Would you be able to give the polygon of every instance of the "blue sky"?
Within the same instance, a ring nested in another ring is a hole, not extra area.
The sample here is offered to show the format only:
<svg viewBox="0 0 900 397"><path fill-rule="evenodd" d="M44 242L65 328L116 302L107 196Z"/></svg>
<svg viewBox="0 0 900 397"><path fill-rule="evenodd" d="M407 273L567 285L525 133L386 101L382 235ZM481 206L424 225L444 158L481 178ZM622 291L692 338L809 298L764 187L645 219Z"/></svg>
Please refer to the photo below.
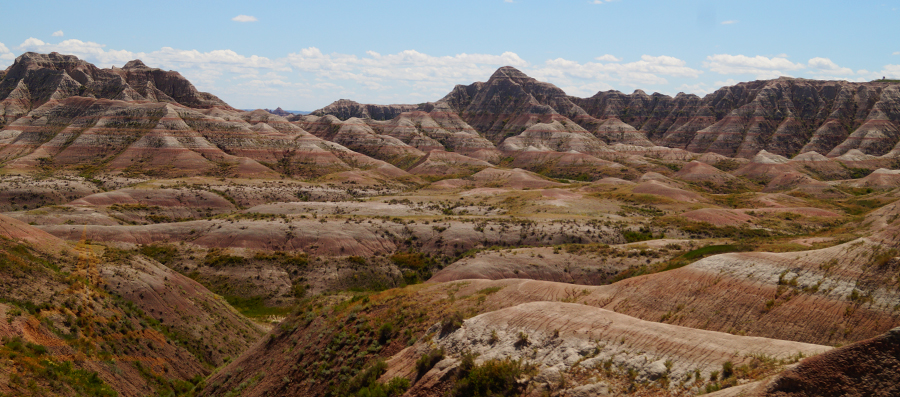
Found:
<svg viewBox="0 0 900 397"><path fill-rule="evenodd" d="M201 90L211 92L235 107L314 110L342 97L368 103L416 103L441 99L454 85L486 80L497 67L511 65L538 79L556 84L571 95L590 96L601 90L660 92L671 95L684 91L701 95L737 82L782 76L863 81L884 77L900 78L900 1L709 1L593 0L551 1L523 0L439 1L331 1L275 2L215 1L173 2L33 1L0 5L6 18L0 26L0 67L7 67L24 51L69 53L105 68L139 57L148 65L181 72Z"/></svg>

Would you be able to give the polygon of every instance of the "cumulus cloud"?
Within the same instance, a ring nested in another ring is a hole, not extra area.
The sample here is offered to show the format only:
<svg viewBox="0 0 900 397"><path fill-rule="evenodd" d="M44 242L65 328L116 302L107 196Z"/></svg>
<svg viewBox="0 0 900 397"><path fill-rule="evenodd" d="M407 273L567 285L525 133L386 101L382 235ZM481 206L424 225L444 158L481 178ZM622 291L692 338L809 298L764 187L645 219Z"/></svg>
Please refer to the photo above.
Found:
<svg viewBox="0 0 900 397"><path fill-rule="evenodd" d="M760 79L778 78L789 74L786 72L802 69L806 66L799 63L794 63L783 57L778 56L770 58L762 56L750 57L742 55L718 54L709 56L703 65L712 71L721 74L747 74L754 75Z"/></svg>
<svg viewBox="0 0 900 397"><path fill-rule="evenodd" d="M728 20L721 22L722 25L726 25L735 24L739 22L740 21L734 20Z"/></svg>
<svg viewBox="0 0 900 397"><path fill-rule="evenodd" d="M0 67L4 68L10 65L15 58L15 55L3 44L5 43L0 42Z"/></svg>
<svg viewBox="0 0 900 397"><path fill-rule="evenodd" d="M814 73L820 74L841 75L853 75L854 73L850 68L840 67L828 58L817 57L809 60L808 65L809 68L814 70Z"/></svg>
<svg viewBox="0 0 900 397"><path fill-rule="evenodd" d="M603 55L595 58L596 60L604 62L619 62L622 60L621 59L609 54L605 54Z"/></svg>
<svg viewBox="0 0 900 397"><path fill-rule="evenodd" d="M593 62L581 63L561 58L546 61L543 65L524 70L530 75L540 80L550 82L561 87L569 94L581 96L591 96L601 89L611 89L613 85L640 88L664 85L669 83L666 77L683 78L698 78L702 71L687 67L685 61L671 56L659 56L643 55L639 61L623 63L621 61L615 62L597 63Z"/></svg>
<svg viewBox="0 0 900 397"><path fill-rule="evenodd" d="M241 14L231 19L232 21L241 22L254 22L258 21L257 17L246 15Z"/></svg>
<svg viewBox="0 0 900 397"><path fill-rule="evenodd" d="M52 33L52 37L60 37L64 36L64 34L62 30L59 30Z"/></svg>
<svg viewBox="0 0 900 397"><path fill-rule="evenodd" d="M383 55L370 50L364 58L353 55L336 53L326 54L314 46L287 55L285 60L288 65L300 71L302 75L331 79L376 82L384 80L415 82L425 86L429 85L447 87L462 81L469 81L488 75L501 66L525 67L529 64L515 53L507 52L499 55L483 54L459 54L452 56L433 56L413 50L408 50L393 54Z"/></svg>
<svg viewBox="0 0 900 397"><path fill-rule="evenodd" d="M890 79L900 79L900 65L886 65L881 72L881 75Z"/></svg>
<svg viewBox="0 0 900 397"><path fill-rule="evenodd" d="M291 71L283 62L276 62L264 57L254 56L243 56L231 50L217 50L206 52L202 52L195 50L180 50L169 47L164 47L158 51L148 52L133 52L125 50L107 50L104 45L93 42L87 42L75 39L65 40L57 44L47 43L35 38L29 38L18 47L23 51L30 51L48 53L53 51L77 56L103 67L120 66L133 59L142 59L146 64L156 67L167 69L225 69L232 72L249 69L262 68L284 71Z"/></svg>

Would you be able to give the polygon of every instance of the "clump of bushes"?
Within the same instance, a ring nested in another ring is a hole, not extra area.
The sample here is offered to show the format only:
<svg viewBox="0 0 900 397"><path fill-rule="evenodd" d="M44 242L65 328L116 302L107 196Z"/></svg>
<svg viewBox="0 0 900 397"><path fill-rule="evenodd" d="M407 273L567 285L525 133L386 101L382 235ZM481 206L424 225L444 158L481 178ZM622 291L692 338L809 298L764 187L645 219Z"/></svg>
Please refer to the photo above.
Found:
<svg viewBox="0 0 900 397"><path fill-rule="evenodd" d="M444 358L444 353L443 349L436 349L430 351L422 356L417 360L415 365L417 374L416 379L420 378L426 373L430 370L439 362Z"/></svg>
<svg viewBox="0 0 900 397"><path fill-rule="evenodd" d="M442 320L440 335L444 336L458 329L462 326L464 320L462 314L459 312L455 312Z"/></svg>
<svg viewBox="0 0 900 397"><path fill-rule="evenodd" d="M456 397L520 396L525 386L516 381L523 376L533 374L537 368L520 360L502 359L489 360L479 365L474 365L474 355L466 354L463 358L458 370L458 379L450 395Z"/></svg>

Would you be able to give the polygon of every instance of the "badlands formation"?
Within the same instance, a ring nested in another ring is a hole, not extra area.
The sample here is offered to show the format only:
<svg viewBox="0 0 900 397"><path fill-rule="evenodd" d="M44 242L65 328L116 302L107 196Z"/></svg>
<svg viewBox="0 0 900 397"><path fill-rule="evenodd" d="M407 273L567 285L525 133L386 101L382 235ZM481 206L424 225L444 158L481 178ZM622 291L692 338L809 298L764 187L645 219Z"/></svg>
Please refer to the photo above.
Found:
<svg viewBox="0 0 900 397"><path fill-rule="evenodd" d="M435 103L375 106L342 99L307 115L261 110L241 111L198 89L177 72L155 69L138 60L105 70L69 55L25 53L0 75L0 321L0 391L1 395L354 396L740 396L892 395L897 393L900 330L900 83L885 81L862 83L784 78L735 84L705 96L607 92L580 99L506 66L482 82L457 86Z"/></svg>

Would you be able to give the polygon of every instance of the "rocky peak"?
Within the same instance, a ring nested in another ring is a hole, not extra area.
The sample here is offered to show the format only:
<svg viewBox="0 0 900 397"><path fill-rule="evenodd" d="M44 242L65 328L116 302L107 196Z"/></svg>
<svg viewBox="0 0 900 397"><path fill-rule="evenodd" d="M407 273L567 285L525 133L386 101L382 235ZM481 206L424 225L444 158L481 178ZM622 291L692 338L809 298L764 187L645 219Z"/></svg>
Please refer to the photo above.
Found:
<svg viewBox="0 0 900 397"><path fill-rule="evenodd" d="M143 63L140 59L136 59L126 63L123 67L123 69L149 69L149 67Z"/></svg>
<svg viewBox="0 0 900 397"><path fill-rule="evenodd" d="M0 124L11 122L50 100L59 100L74 96L132 101L173 102L193 108L230 107L225 102L211 94L200 92L186 79L178 73L148 67L140 60L129 61L123 68L101 69L90 63L73 56L56 53L44 54L29 52L19 56L0 78Z"/></svg>
<svg viewBox="0 0 900 397"><path fill-rule="evenodd" d="M521 79L534 80L534 79L512 66L504 66L499 68L493 73L489 79L489 81L496 79L502 78L517 79Z"/></svg>
<svg viewBox="0 0 900 397"><path fill-rule="evenodd" d="M285 117L293 116L294 115L284 110L280 107L278 107L274 110L264 109L268 112L272 114L280 116Z"/></svg>
<svg viewBox="0 0 900 397"><path fill-rule="evenodd" d="M341 120L346 120L352 118L356 118L380 120L390 120L405 112L417 110L419 105L402 104L386 105L361 104L352 100L344 99L340 99L325 107L310 113L317 116L332 115Z"/></svg>

